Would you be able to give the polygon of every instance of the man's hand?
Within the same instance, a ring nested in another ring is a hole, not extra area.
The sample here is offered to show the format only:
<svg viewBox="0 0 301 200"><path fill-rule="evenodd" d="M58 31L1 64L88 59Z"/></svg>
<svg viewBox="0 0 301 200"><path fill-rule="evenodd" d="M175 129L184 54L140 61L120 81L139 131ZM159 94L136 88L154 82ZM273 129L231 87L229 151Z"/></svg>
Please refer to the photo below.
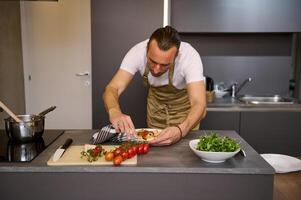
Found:
<svg viewBox="0 0 301 200"><path fill-rule="evenodd" d="M116 109L110 109L109 113L110 121L117 132L121 133L125 133L130 136L136 134L135 128L130 116L122 113L120 110Z"/></svg>
<svg viewBox="0 0 301 200"><path fill-rule="evenodd" d="M119 103L119 97L122 93L127 87L130 82L133 78L133 75L125 70L119 69L107 86L103 95L103 99L104 101L105 107L109 115L110 121L118 133L119 132L125 133L130 136L134 134L136 134L135 129L135 128L131 119L130 116L123 114L120 108Z"/></svg>
<svg viewBox="0 0 301 200"><path fill-rule="evenodd" d="M179 129L180 128L174 127L167 127L167 128L161 131L161 132L154 140L150 141L150 144L154 146L159 146L170 145L177 142L181 139L181 133Z"/></svg>

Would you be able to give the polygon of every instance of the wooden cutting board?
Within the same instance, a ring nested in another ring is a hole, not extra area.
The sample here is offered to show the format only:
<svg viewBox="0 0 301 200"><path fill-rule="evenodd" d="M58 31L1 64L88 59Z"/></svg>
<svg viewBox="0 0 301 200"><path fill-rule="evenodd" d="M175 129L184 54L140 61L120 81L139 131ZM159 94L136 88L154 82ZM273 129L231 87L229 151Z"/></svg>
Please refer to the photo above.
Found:
<svg viewBox="0 0 301 200"><path fill-rule="evenodd" d="M81 151L85 150L83 145L81 146L70 146L59 160L55 162L52 160L53 156L48 160L47 165L54 166L58 166L73 165L71 166L78 165L88 165L93 166L100 165L104 165L108 166L113 165L113 161L105 161L104 156L100 157L97 161L92 162L88 162L85 158L81 158ZM123 161L121 165L136 165L137 163L137 155L132 158L124 161ZM113 145L102 145L103 148L107 151L114 149L119 146Z"/></svg>

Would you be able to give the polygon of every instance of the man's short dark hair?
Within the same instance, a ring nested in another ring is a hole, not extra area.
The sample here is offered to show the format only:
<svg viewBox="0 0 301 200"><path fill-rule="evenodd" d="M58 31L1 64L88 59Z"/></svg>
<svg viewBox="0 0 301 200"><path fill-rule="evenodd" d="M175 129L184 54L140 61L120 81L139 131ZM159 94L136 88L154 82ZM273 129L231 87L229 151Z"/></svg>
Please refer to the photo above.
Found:
<svg viewBox="0 0 301 200"><path fill-rule="evenodd" d="M166 51L173 47L175 47L178 49L180 48L180 44L181 42L179 34L176 29L175 29L170 26L164 26L166 27L159 28L153 32L151 36L150 37L147 47L148 50L149 46L149 45L152 40L156 40L159 48L161 50Z"/></svg>

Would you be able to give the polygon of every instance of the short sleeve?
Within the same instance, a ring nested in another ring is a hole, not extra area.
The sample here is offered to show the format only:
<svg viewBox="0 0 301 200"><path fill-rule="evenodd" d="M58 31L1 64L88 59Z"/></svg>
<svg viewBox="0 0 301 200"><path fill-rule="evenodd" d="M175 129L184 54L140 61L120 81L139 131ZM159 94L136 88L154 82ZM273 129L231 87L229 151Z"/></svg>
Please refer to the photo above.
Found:
<svg viewBox="0 0 301 200"><path fill-rule="evenodd" d="M146 47L144 44L144 42L140 42L142 43L139 43L130 49L122 60L120 68L134 75L136 72L140 70L141 72L141 68L144 67L145 64L144 63L146 51Z"/></svg>
<svg viewBox="0 0 301 200"><path fill-rule="evenodd" d="M200 56L196 50L192 48L190 52L187 56L187 58L184 62L186 63L183 66L183 74L185 78L186 84L193 82L204 80L203 71L203 65Z"/></svg>

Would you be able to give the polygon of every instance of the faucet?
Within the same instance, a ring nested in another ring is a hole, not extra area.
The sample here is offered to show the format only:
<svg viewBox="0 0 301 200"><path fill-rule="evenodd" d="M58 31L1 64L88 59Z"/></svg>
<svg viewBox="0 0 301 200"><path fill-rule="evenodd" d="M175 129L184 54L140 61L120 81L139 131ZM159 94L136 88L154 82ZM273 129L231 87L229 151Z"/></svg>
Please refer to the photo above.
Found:
<svg viewBox="0 0 301 200"><path fill-rule="evenodd" d="M228 90L229 91L231 92L231 96L234 98L235 98L237 94L246 84L247 83L252 81L252 78L250 77L248 78L242 82L240 86L238 87L237 88L237 84L236 82L232 84Z"/></svg>

